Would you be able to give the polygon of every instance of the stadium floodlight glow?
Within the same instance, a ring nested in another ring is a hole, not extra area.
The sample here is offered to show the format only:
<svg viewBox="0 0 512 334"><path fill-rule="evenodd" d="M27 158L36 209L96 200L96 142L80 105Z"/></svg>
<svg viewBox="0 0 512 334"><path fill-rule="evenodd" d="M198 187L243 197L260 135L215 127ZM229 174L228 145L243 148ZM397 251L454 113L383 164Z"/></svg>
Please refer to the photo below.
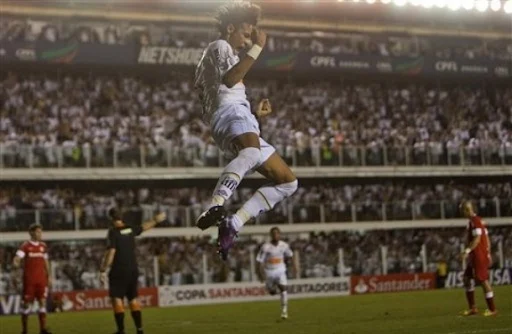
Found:
<svg viewBox="0 0 512 334"><path fill-rule="evenodd" d="M512 14L512 0L508 0L504 5L504 9L505 13L510 14Z"/></svg>
<svg viewBox="0 0 512 334"><path fill-rule="evenodd" d="M434 3L436 7L443 8L447 5L447 1L445 0L435 0L435 3Z"/></svg>
<svg viewBox="0 0 512 334"><path fill-rule="evenodd" d="M382 0L380 1L384 4L389 4L392 0Z"/></svg>
<svg viewBox="0 0 512 334"><path fill-rule="evenodd" d="M475 5L476 9L480 12L484 12L488 9L489 5L489 4L488 0L477 0Z"/></svg>
<svg viewBox="0 0 512 334"><path fill-rule="evenodd" d="M462 5L462 1L460 0L450 0L448 3L448 8L451 10L455 11L460 9Z"/></svg>
<svg viewBox="0 0 512 334"><path fill-rule="evenodd" d="M395 5L396 5L401 7L406 5L407 1L408 0L394 0Z"/></svg>
<svg viewBox="0 0 512 334"><path fill-rule="evenodd" d="M495 12L500 10L501 8L501 1L499 0L492 0L490 6L493 11L495 11Z"/></svg>
<svg viewBox="0 0 512 334"><path fill-rule="evenodd" d="M417 6L421 5L422 0L409 0L410 4L414 6Z"/></svg>
<svg viewBox="0 0 512 334"><path fill-rule="evenodd" d="M463 1L462 5L464 9L469 10L473 9L475 0L463 0Z"/></svg>
<svg viewBox="0 0 512 334"><path fill-rule="evenodd" d="M367 0L365 1L369 4L372 4L376 2L376 0Z"/></svg>
<svg viewBox="0 0 512 334"><path fill-rule="evenodd" d="M430 8L433 7L434 3L434 0L422 0L422 6L426 8Z"/></svg>

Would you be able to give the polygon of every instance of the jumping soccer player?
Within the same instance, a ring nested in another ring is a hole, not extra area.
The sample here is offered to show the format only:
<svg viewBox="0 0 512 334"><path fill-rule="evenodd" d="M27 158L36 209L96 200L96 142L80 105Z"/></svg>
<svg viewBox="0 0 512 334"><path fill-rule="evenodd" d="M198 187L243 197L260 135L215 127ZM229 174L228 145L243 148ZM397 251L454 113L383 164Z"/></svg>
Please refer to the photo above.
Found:
<svg viewBox="0 0 512 334"><path fill-rule="evenodd" d="M272 295L276 295L279 289L281 300L281 319L288 319L288 306L287 285L286 264L286 260L292 260L294 273L297 272L296 264L293 260L293 253L287 242L280 241L280 231L278 227L274 227L270 230L271 242L263 244L257 256L256 260L259 264L258 270L258 274L261 282L265 282L267 290Z"/></svg>
<svg viewBox="0 0 512 334"><path fill-rule="evenodd" d="M109 294L112 300L112 304L117 328L116 334L124 334L124 297L128 299L130 310L138 334L143 334L141 308L138 298L138 267L136 259L136 250L135 237L152 228L166 219L165 214L161 213L155 216L153 220L146 222L141 225L131 226L123 224L121 211L113 207L108 214L112 222L112 227L108 230L107 247L100 269L100 281L103 286L107 278L106 271L112 265L109 275Z"/></svg>
<svg viewBox="0 0 512 334"><path fill-rule="evenodd" d="M40 330L40 334L51 334L46 327L46 306L48 289L51 285L50 274L50 267L47 250L47 245L42 241L42 226L38 224L32 224L29 229L30 240L23 243L16 253L13 262L14 268L19 268L23 259L23 302L21 310L22 322L22 334L27 334L28 318L33 303L36 299L40 305L38 310Z"/></svg>
<svg viewBox="0 0 512 334"><path fill-rule="evenodd" d="M270 210L278 203L293 194L297 189L298 182L292 171L276 152L274 148L260 137L258 117L263 117L271 112L270 102L266 99L261 101L254 115L251 111L251 107L247 99L243 79L260 55L266 42L266 34L257 28L261 10L258 6L243 2L234 2L220 8L216 17L221 38L213 42L206 48L196 70L195 83L202 104L204 121L210 125L212 137L220 149L236 157L224 169L214 190L209 208L197 219L197 225L202 231L214 225L219 225L218 237L219 252L225 261L237 234L245 223L262 212ZM260 188L234 215L228 216L223 206L246 174L255 170L273 183ZM237 53L248 48L245 56L240 59Z"/></svg>
<svg viewBox="0 0 512 334"><path fill-rule="evenodd" d="M486 302L488 306L483 315L490 316L498 314L494 302L494 296L492 288L489 282L489 267L491 263L490 242L487 229L484 222L481 217L477 216L470 201L466 201L461 204L461 210L464 217L469 218L469 223L467 229L467 238L468 245L461 255L462 259L467 261L464 276L464 284L466 291L466 296L469 308L462 314L466 316L479 314L475 304L474 291L475 285L475 281L480 282L484 290Z"/></svg>

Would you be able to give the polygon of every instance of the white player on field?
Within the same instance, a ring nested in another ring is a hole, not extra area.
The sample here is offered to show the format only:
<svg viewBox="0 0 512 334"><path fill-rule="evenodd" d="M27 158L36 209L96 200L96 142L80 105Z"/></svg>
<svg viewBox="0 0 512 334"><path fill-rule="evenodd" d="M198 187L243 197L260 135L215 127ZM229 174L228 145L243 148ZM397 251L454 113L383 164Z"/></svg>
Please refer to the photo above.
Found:
<svg viewBox="0 0 512 334"><path fill-rule="evenodd" d="M247 97L243 80L261 53L266 43L266 34L256 27L260 17L260 8L256 5L245 2L232 2L220 8L216 17L221 38L208 45L196 69L194 86L198 93L203 108L203 121L210 126L211 134L218 147L223 151L231 153L234 158L225 166L213 193L208 209L199 216L196 226L203 230L215 225L219 225L219 252L225 260L229 250L233 245L237 234L245 223L262 212L271 210L275 205L291 195L297 190L298 182L292 171L270 144L260 137L258 118L271 113L270 101L263 99L253 114ZM258 189L255 193L235 214L228 216L224 206L246 174L256 170L272 183ZM242 56L237 55L244 49L248 51Z"/></svg>
<svg viewBox="0 0 512 334"><path fill-rule="evenodd" d="M281 302L281 319L287 319L288 315L287 277L286 260L292 260L293 266L293 272L297 274L296 264L293 260L293 253L288 243L280 240L280 229L274 226L270 231L271 241L264 244L261 248L257 256L256 260L258 263L258 274L261 282L265 282L268 291L272 296L280 292Z"/></svg>

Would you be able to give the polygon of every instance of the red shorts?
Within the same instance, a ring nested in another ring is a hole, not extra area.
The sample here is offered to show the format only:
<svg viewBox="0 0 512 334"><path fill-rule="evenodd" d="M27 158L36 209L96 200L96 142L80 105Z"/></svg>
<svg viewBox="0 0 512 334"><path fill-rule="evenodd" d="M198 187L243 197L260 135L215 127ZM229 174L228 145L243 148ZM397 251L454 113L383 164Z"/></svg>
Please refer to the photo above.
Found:
<svg viewBox="0 0 512 334"><path fill-rule="evenodd" d="M48 285L45 283L36 283L26 282L23 286L23 300L26 302L31 302L37 299L37 300L46 299L48 294Z"/></svg>
<svg viewBox="0 0 512 334"><path fill-rule="evenodd" d="M480 259L476 257L468 259L468 260L464 274L464 277L471 278L476 280L480 282L485 281L489 279L489 263L488 259Z"/></svg>

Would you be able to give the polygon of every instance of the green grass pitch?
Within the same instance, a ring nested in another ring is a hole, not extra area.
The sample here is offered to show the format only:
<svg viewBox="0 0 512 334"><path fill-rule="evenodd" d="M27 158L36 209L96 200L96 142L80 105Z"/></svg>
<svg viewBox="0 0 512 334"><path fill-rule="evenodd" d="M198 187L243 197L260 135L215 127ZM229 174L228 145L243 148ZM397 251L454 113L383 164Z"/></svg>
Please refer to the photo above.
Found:
<svg viewBox="0 0 512 334"><path fill-rule="evenodd" d="M512 333L512 286L503 286L495 288L496 302L500 314L495 317L474 316L466 318L457 315L465 306L464 290L441 290L418 292L380 294L334 298L291 300L289 304L289 320L280 321L280 308L279 301L216 305L145 309L143 313L145 334L253 334L362 334L366 333L377 334L498 334ZM56 334L94 334L111 333L115 331L113 317L110 311L93 312L50 314L48 321L51 330ZM0 334L20 334L20 321L19 316L0 317ZM479 311L486 309L482 291L478 289L476 295ZM38 333L37 317L31 315L29 333ZM125 318L127 333L135 333L131 318L127 311Z"/></svg>

